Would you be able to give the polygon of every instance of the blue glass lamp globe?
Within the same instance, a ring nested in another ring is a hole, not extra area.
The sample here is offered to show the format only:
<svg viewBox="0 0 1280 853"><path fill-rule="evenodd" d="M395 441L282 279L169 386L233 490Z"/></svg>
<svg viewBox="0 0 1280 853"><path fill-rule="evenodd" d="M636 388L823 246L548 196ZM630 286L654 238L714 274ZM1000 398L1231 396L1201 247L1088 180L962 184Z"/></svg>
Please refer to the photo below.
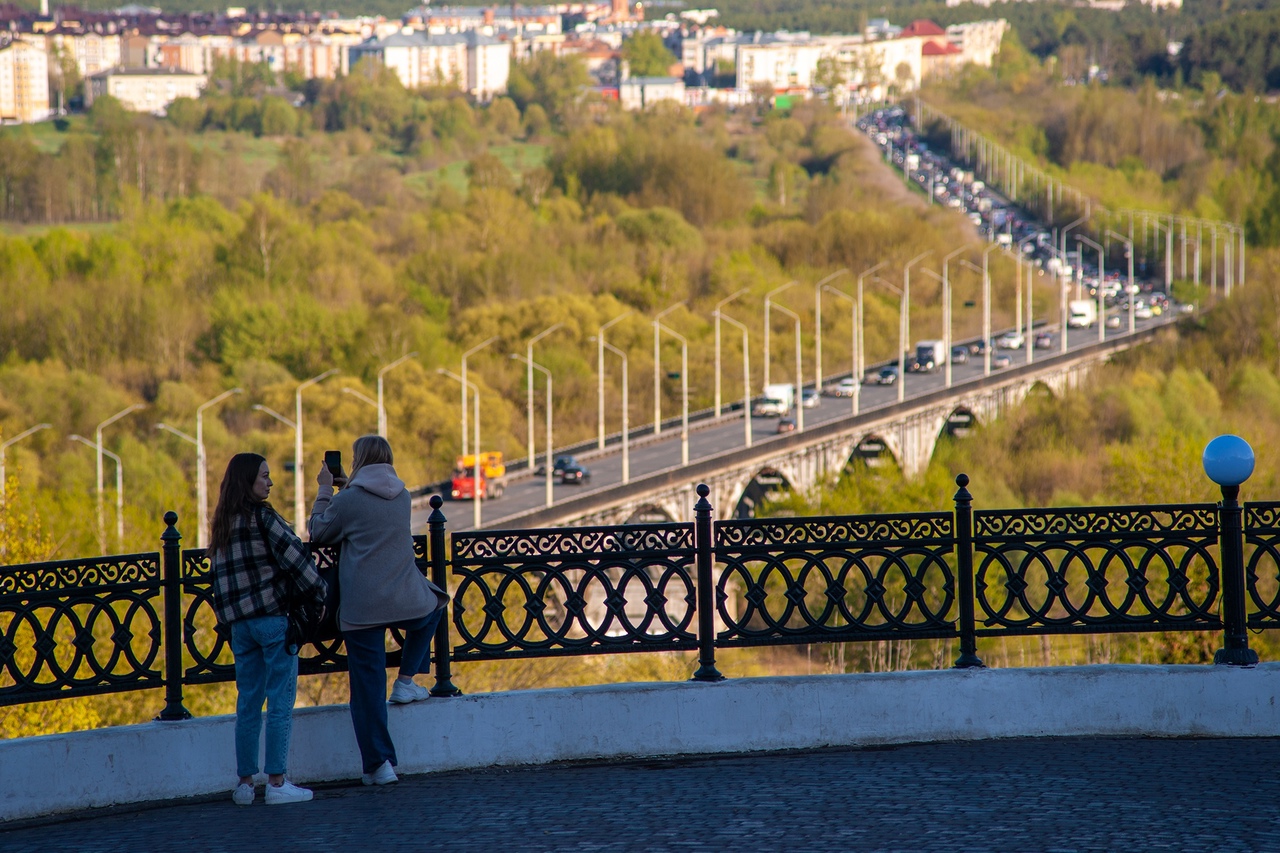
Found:
<svg viewBox="0 0 1280 853"><path fill-rule="evenodd" d="M1206 475L1220 486L1237 486L1246 481L1253 472L1255 465L1255 458L1253 450L1247 442L1238 436L1228 434L1219 436L1210 441L1203 452L1202 462Z"/></svg>

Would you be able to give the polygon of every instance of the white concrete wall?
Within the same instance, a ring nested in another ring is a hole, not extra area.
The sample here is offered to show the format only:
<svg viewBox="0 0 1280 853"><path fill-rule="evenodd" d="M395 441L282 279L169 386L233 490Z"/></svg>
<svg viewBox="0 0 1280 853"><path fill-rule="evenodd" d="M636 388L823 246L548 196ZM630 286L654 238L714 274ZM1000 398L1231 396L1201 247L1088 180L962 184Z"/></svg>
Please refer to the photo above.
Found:
<svg viewBox="0 0 1280 853"><path fill-rule="evenodd" d="M1250 669L1208 666L1104 666L737 679L716 684L658 683L483 694L390 708L402 774L557 761L782 750L835 746L1047 736L1272 737L1280 734L1280 664L1266 664ZM0 742L0 821L130 802L229 792L234 782L233 717L214 717ZM301 709L296 713L289 773L298 783L357 778L361 769L346 706Z"/></svg>

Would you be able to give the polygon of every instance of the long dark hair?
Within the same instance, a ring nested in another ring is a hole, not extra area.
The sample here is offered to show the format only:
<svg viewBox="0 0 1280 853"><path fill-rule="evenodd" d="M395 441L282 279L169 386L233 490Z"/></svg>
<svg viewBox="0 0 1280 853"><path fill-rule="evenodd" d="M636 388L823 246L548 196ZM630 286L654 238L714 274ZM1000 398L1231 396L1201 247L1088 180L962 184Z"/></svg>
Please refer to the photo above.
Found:
<svg viewBox="0 0 1280 853"><path fill-rule="evenodd" d="M209 551L211 555L229 546L234 519L241 514L245 514L260 506L275 511L267 501L258 501L253 494L253 487L265 458L259 454L246 452L234 455L229 462L221 484L218 502L214 512L210 534Z"/></svg>

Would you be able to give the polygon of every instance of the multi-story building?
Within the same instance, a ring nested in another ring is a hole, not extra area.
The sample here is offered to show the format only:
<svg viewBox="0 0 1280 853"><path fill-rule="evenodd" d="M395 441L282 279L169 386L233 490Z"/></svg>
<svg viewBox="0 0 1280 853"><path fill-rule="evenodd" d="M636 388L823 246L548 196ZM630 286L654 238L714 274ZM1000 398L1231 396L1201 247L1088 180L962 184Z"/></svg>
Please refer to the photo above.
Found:
<svg viewBox="0 0 1280 853"><path fill-rule="evenodd" d="M126 109L154 114L163 114L171 103L179 97L197 98L207 83L207 75L174 70L154 69L115 69L90 76L86 82L86 103L90 105L98 98L109 95L119 100Z"/></svg>
<svg viewBox="0 0 1280 853"><path fill-rule="evenodd" d="M27 40L0 35L0 122L31 122L45 119L50 116L48 58L43 41Z"/></svg>
<svg viewBox="0 0 1280 853"><path fill-rule="evenodd" d="M408 89L439 85L454 86L479 100L486 101L506 91L509 76L511 52L510 46L505 42L477 31L452 34L430 34L406 28L402 32L383 38L371 39L348 49L348 64L352 69L361 61L375 62L393 70Z"/></svg>

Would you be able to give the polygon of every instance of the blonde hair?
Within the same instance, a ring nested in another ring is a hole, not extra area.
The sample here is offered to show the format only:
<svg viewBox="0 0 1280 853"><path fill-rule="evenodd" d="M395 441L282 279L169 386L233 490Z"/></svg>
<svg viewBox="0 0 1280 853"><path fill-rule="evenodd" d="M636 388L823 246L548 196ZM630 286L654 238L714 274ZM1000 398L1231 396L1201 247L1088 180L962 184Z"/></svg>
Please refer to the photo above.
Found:
<svg viewBox="0 0 1280 853"><path fill-rule="evenodd" d="M353 458L351 474L352 478L364 466L374 464L393 464L393 455L391 447L385 438L375 434L369 434L357 438L353 444Z"/></svg>

